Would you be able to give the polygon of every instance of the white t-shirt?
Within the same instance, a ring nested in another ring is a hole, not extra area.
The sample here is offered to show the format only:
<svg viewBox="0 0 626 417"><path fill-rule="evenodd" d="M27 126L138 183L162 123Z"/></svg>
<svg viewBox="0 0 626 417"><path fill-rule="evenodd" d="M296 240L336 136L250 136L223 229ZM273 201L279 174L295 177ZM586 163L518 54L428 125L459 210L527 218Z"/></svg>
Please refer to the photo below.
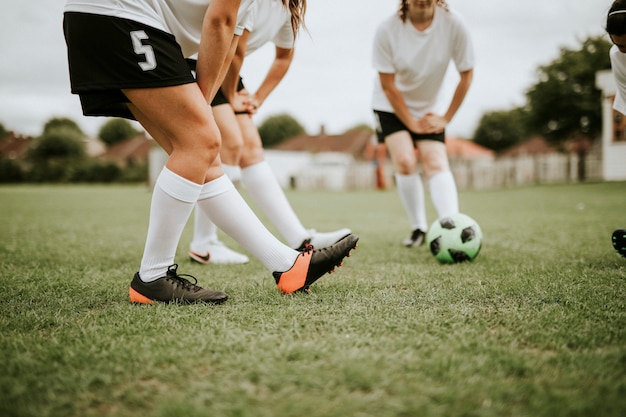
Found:
<svg viewBox="0 0 626 417"><path fill-rule="evenodd" d="M612 70L617 86L616 96L614 101L613 108L626 116L626 54L619 51L618 46L613 45L609 52Z"/></svg>
<svg viewBox="0 0 626 417"><path fill-rule="evenodd" d="M405 24L396 13L382 22L378 28L374 39L373 58L374 69L380 73L395 73L395 85L401 93L412 115L418 118L436 107L439 94L450 61L454 62L457 70L461 72L473 69L475 61L473 47L469 33L460 16L451 10L447 12L440 7L436 7L432 25L423 32L418 31L409 20ZM372 103L374 110L395 112L384 93L377 74L375 81Z"/></svg>
<svg viewBox="0 0 626 417"><path fill-rule="evenodd" d="M164 31L173 34L180 45L185 56L190 56L198 52L202 29L202 23L207 9L212 0L67 0L64 11L90 13L123 18L139 22ZM235 33L240 36L244 29L243 24L255 0L241 0Z"/></svg>
<svg viewBox="0 0 626 417"><path fill-rule="evenodd" d="M246 56L257 50L267 43L272 41L278 48L291 49L294 47L295 40L291 25L291 15L289 11L283 4L281 0L256 0L256 1L244 24L245 28L250 32L246 47Z"/></svg>

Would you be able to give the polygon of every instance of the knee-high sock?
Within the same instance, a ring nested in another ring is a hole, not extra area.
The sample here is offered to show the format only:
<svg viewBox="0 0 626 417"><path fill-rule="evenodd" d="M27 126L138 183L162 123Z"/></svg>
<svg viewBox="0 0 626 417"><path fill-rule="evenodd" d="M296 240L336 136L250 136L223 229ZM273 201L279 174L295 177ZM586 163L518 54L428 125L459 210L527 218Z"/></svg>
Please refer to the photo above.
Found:
<svg viewBox="0 0 626 417"><path fill-rule="evenodd" d="M420 176L416 173L408 175L404 175L396 174L395 177L397 186L401 201L404 207L410 222L412 230L419 229L425 232L428 228L425 206L424 187Z"/></svg>
<svg viewBox="0 0 626 417"><path fill-rule="evenodd" d="M184 228L202 188L201 184L196 184L180 176L164 167L157 180L153 191L148 231L139 273L141 279L146 282L153 281L165 275L169 266L173 264L177 246Z"/></svg>
<svg viewBox="0 0 626 417"><path fill-rule="evenodd" d="M310 233L306 230L293 210L269 165L265 160L261 162L242 169L242 183L245 187L253 201L257 204L284 238L288 245L295 248L300 246L304 240L310 238Z"/></svg>
<svg viewBox="0 0 626 417"><path fill-rule="evenodd" d="M431 198L439 217L442 218L459 212L458 192L457 190L455 181L451 171L443 171L432 176L429 180L429 186Z"/></svg>
<svg viewBox="0 0 626 417"><path fill-rule="evenodd" d="M231 237L254 256L261 261L270 272L289 270L295 261L298 252L286 246L270 233L253 212L231 182L226 176L222 176L204 185L196 205L203 210L219 228Z"/></svg>
<svg viewBox="0 0 626 417"><path fill-rule="evenodd" d="M194 218L193 237L190 246L190 250L203 255L206 251L209 244L218 240L218 230L216 226L206 214L200 209L196 207L194 211ZM223 171L232 182L239 181L242 172L238 166L222 164Z"/></svg>

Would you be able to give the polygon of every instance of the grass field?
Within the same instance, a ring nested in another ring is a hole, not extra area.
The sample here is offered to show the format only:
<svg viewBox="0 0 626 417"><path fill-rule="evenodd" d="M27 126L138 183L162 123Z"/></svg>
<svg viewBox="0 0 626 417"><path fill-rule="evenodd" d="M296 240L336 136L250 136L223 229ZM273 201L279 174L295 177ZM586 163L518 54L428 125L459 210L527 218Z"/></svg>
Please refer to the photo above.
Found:
<svg viewBox="0 0 626 417"><path fill-rule="evenodd" d="M484 416L626 416L626 261L614 252L609 239L614 228L626 226L626 183L603 184L548 186L499 191L467 192L460 194L461 209L479 221L484 234L483 250L472 264L439 265L425 247L407 250L399 243L410 230L395 190L383 192L296 192L287 194L304 223L321 231L347 226L361 236L359 247L338 271L314 284L311 295L280 296L268 271L256 260L244 266L203 266L191 263L185 256L192 231L189 223L178 250L179 270L197 276L201 285L225 290L231 298L224 306L130 305L127 287L139 263L145 238L150 192L143 186L0 186L0 284L0 416L155 416L159 417ZM429 217L435 218L429 201ZM225 236L228 245L239 247Z"/></svg>

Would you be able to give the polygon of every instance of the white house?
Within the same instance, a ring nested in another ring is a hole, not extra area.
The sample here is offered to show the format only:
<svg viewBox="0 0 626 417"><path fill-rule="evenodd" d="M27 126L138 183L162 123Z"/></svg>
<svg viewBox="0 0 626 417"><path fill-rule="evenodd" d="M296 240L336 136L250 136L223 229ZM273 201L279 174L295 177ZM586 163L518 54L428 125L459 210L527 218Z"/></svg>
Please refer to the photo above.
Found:
<svg viewBox="0 0 626 417"><path fill-rule="evenodd" d="M602 139L603 171L603 179L609 181L621 181L626 180L626 115L623 115L613 109L613 103L616 93L616 84L613 76L610 70L600 71L596 74L596 87L602 91L602 116L603 120Z"/></svg>

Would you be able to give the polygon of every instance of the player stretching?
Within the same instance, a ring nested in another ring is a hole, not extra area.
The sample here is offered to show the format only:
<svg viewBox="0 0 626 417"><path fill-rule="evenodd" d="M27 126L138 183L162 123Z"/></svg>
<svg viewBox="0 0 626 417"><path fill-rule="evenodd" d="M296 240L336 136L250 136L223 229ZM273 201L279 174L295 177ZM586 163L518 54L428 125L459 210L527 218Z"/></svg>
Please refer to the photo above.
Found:
<svg viewBox="0 0 626 417"><path fill-rule="evenodd" d="M131 281L129 292L131 302L144 303L179 301L220 303L228 299L225 293L202 288L178 272L174 260L176 249L184 227L195 205L208 213L216 224L262 262L273 275L279 289L285 294L304 289L337 266L356 244L358 237L351 234L330 248L299 252L281 243L261 223L222 171L219 156L221 137L209 105L222 81L243 28L240 23L254 0L123 0L68 0L65 7L64 22L72 92L80 96L83 112L86 116L110 116L136 119L170 156L156 182L153 192L147 238L139 270ZM198 53L197 81L190 72L185 57Z"/></svg>
<svg viewBox="0 0 626 417"><path fill-rule="evenodd" d="M283 237L291 248L303 248L307 243L317 248L330 246L352 232L345 228L326 233L313 231L305 228L292 208L270 167L264 158L263 145L252 116L279 83L287 72L292 61L298 26L293 24L305 15L305 2L291 1L288 8L279 0L257 0L244 24L245 29L240 37L235 55L222 87L211 104L216 121L222 135L222 148L220 153L223 170L233 182L240 180L254 203L259 207ZM216 263L221 264L248 262L247 256L234 251L219 241L215 225L202 211L195 209L194 232L189 252L191 259L204 264ZM275 45L275 57L262 83L254 94L248 94L239 75L245 57L269 42Z"/></svg>

